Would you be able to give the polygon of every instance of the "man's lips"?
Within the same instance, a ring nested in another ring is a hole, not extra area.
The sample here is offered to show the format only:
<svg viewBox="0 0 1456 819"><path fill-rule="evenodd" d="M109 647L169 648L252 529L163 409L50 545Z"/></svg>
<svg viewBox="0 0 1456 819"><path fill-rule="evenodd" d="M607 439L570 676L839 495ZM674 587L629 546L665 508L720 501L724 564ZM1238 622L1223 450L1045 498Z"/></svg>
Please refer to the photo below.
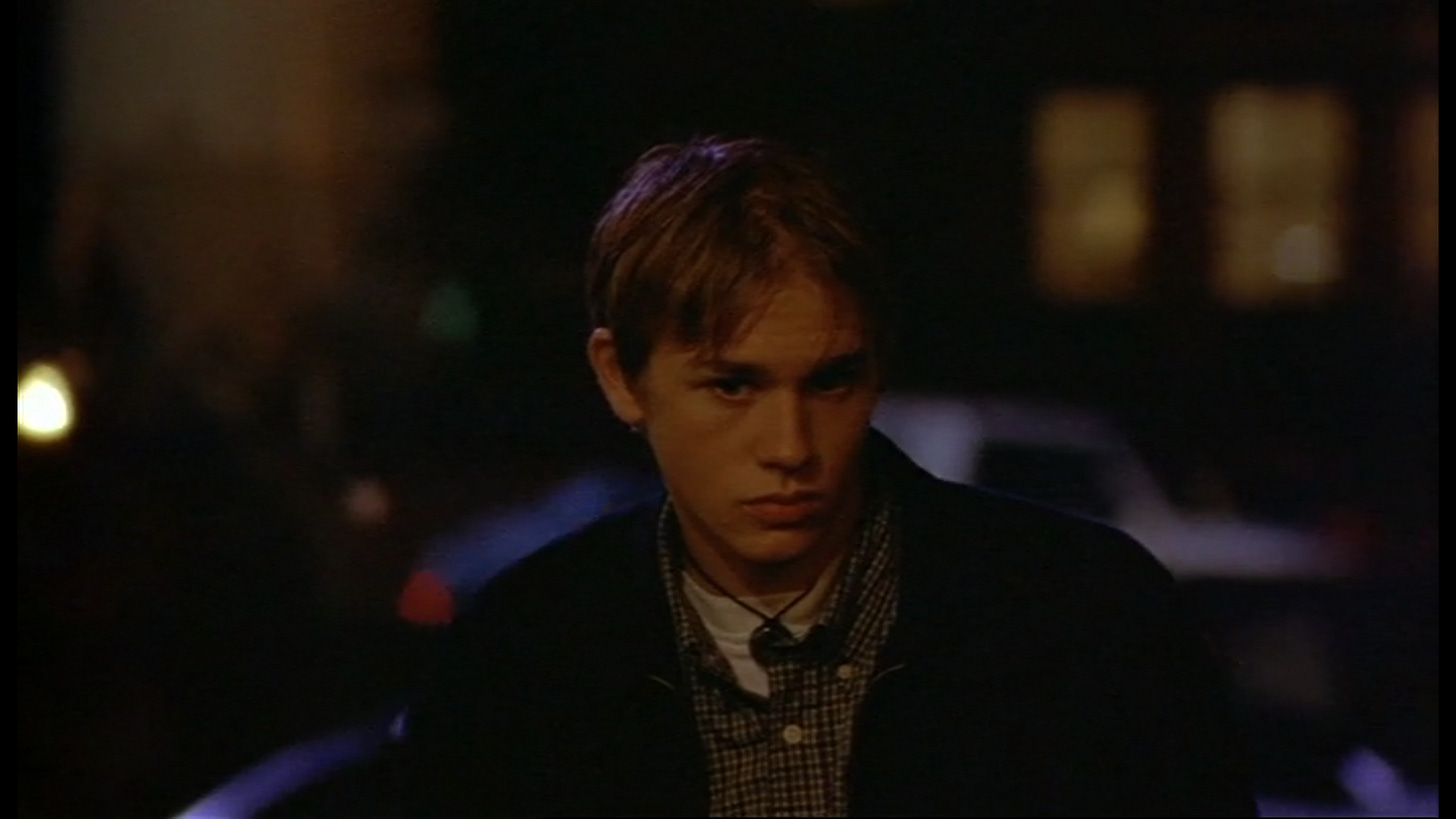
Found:
<svg viewBox="0 0 1456 819"><path fill-rule="evenodd" d="M753 517L766 524L781 526L799 524L817 515L823 507L823 495L817 492L802 491L790 493L777 493L754 498L745 502L744 506Z"/></svg>

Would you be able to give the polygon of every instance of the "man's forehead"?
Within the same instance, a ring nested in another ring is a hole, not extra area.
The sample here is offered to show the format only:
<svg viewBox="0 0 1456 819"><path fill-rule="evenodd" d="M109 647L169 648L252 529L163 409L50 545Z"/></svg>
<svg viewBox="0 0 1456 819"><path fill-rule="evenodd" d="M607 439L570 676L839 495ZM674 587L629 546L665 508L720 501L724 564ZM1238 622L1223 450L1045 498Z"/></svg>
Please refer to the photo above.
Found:
<svg viewBox="0 0 1456 819"><path fill-rule="evenodd" d="M817 362L863 354L867 333L860 303L847 288L806 266L790 266L783 277L754 292L741 294L737 302L722 302L697 320L677 327L659 338L659 347L691 365L713 367L750 365L768 367Z"/></svg>
<svg viewBox="0 0 1456 819"><path fill-rule="evenodd" d="M826 338L823 344L779 349L769 348L761 349L747 348L741 345L730 345L719 348L704 344L685 350L688 363L695 368L715 370L769 370L792 363L804 363L814 366L829 364L858 363L868 361L871 355L858 335L839 338Z"/></svg>
<svg viewBox="0 0 1456 819"><path fill-rule="evenodd" d="M722 340L706 338L682 346L691 361L700 366L747 365L767 366L792 361L820 362L855 355L862 355L867 345L864 331L856 316L846 311L835 316L833 321L816 322L748 321L735 333Z"/></svg>

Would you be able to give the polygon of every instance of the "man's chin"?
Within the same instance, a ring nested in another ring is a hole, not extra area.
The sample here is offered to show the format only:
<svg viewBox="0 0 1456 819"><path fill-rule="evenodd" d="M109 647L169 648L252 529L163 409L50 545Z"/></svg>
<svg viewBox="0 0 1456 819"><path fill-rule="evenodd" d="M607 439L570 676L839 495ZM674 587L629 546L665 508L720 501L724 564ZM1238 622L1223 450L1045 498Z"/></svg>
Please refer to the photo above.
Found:
<svg viewBox="0 0 1456 819"><path fill-rule="evenodd" d="M824 532L819 527L780 527L759 530L735 543L734 551L737 557L747 563L768 568L784 568L800 562L819 551Z"/></svg>

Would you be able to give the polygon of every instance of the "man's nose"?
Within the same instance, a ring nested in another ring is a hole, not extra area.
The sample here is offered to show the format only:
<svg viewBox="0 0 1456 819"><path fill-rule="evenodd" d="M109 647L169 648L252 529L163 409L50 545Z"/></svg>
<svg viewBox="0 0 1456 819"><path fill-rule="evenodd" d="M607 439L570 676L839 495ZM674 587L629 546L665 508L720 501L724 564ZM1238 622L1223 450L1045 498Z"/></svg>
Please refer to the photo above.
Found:
<svg viewBox="0 0 1456 819"><path fill-rule="evenodd" d="M787 392L763 403L757 444L759 461L768 467L786 472L798 472L810 465L814 458L811 424L806 405L799 396Z"/></svg>

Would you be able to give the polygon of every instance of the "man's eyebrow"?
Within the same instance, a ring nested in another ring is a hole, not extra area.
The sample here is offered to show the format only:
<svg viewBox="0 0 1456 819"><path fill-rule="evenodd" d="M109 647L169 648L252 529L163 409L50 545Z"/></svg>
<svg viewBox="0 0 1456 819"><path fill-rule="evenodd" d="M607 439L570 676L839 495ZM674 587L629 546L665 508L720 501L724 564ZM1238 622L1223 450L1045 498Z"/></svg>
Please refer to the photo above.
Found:
<svg viewBox="0 0 1456 819"><path fill-rule="evenodd" d="M861 368L869 363L869 355L867 350L860 348L828 358L815 369L819 371L842 370Z"/></svg>
<svg viewBox="0 0 1456 819"><path fill-rule="evenodd" d="M705 357L695 361L694 365L697 369L723 375L748 376L766 376L767 370L761 366L756 364L717 357Z"/></svg>

